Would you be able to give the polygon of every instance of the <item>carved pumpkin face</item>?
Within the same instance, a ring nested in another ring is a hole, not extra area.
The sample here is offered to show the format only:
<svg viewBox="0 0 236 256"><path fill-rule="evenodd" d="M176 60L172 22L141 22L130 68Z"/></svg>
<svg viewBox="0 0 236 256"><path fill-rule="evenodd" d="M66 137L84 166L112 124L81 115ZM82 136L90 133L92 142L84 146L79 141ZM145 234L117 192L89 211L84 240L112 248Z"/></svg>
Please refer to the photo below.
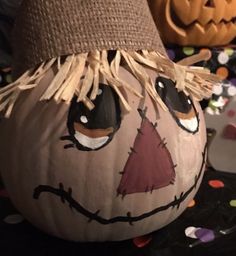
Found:
<svg viewBox="0 0 236 256"><path fill-rule="evenodd" d="M150 0L149 3L153 16L165 42L168 43L174 43L182 45L210 46L226 44L233 40L236 35L236 26L234 20L236 16L236 0L181 0L183 1L175 0Z"/></svg>
<svg viewBox="0 0 236 256"><path fill-rule="evenodd" d="M126 98L132 108L131 113L123 116L119 100L111 87L100 83L94 111L89 111L74 99L70 104L39 101L40 96L54 77L54 73L51 68L37 87L32 91L22 93L16 104L9 120L2 120L0 128L1 137L0 156L1 165L5 167L2 171L6 186L15 205L24 215L28 220L41 229L56 236L71 240L88 241L121 240L145 234L163 227L178 217L183 211L194 196L200 184L204 170L205 156L205 125L200 107L196 102L182 93L178 92L173 82L166 78L151 74L157 91L168 108L168 112L154 104L148 95L140 99L127 91ZM141 84L128 72L120 67L120 76L140 92L142 91Z"/></svg>

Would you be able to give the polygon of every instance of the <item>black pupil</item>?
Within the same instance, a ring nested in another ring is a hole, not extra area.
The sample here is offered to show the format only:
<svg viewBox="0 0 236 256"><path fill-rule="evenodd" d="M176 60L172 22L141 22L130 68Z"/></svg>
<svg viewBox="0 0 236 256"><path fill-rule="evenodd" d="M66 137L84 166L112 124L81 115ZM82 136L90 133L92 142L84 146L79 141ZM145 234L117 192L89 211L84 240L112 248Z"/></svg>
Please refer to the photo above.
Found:
<svg viewBox="0 0 236 256"><path fill-rule="evenodd" d="M175 84L172 80L162 77L157 77L155 87L157 92L165 104L170 108L176 111L187 114L191 111L192 107L192 103L189 97L182 91L178 92L175 86Z"/></svg>
<svg viewBox="0 0 236 256"><path fill-rule="evenodd" d="M119 128L121 120L121 113L119 103L119 99L117 95L111 87L106 85L100 84L99 87L100 93L93 102L95 106L94 110L90 110L81 102L77 103L77 98L73 99L70 111L70 119L72 122L81 123L85 127L89 129L105 129L111 127L113 127L115 131Z"/></svg>

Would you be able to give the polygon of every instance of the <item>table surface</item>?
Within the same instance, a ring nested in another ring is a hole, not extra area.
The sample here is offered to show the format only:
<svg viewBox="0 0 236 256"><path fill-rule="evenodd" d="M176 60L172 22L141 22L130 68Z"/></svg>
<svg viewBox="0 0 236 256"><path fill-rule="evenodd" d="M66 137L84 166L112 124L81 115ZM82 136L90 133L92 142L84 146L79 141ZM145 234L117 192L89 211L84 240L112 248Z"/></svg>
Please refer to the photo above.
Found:
<svg viewBox="0 0 236 256"><path fill-rule="evenodd" d="M236 174L224 173L210 169L205 172L202 184L195 198L195 206L187 208L183 214L178 219L162 229L147 236L146 241L151 240L143 247L138 247L134 240L130 240L119 242L93 243L79 243L64 241L41 232L21 217L12 204L2 184L0 186L0 256L27 255L33 256L38 255L58 255L112 255L116 256L120 255L125 256L173 256L171 255L192 256L225 256L236 255L236 232L223 236L218 237L210 242L200 244L190 249L189 245L197 241L196 239L185 236L185 229L190 226L204 228L215 231L230 228L236 225L236 207L234 206L236 198ZM215 185L220 187L215 189ZM212 185L210 181L213 181Z"/></svg>

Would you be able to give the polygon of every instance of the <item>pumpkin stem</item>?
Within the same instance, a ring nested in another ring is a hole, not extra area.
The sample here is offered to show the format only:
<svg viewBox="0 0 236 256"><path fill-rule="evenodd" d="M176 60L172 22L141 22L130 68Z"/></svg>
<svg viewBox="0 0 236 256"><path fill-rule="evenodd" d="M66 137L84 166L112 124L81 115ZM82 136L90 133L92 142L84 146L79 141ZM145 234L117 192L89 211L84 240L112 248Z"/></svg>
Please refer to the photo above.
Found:
<svg viewBox="0 0 236 256"><path fill-rule="evenodd" d="M186 66L190 66L202 61L206 61L210 59L211 57L211 51L208 49L204 49L204 50L199 52L199 53L193 55L185 58L177 62L177 64Z"/></svg>

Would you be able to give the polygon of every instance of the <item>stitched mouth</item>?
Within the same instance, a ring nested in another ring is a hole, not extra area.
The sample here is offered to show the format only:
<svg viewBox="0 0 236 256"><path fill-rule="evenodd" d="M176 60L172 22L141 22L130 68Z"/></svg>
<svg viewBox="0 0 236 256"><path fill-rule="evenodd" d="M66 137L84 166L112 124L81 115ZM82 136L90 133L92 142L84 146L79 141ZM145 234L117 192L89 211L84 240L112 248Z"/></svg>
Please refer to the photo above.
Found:
<svg viewBox="0 0 236 256"><path fill-rule="evenodd" d="M195 176L195 179L193 184L186 192L182 192L179 197L175 196L173 200L165 205L156 208L151 211L142 214L137 216L132 216L131 212L129 212L125 215L121 216L116 216L109 219L103 217L99 215L101 210L97 210L96 212L92 212L85 208L78 202L72 197L72 189L70 188L66 192L62 183L59 184L59 188L55 188L51 186L45 185L40 185L34 189L33 196L34 199L38 199L42 193L49 193L59 197L63 203L67 202L70 208L75 210L79 213L88 218L89 222L95 221L103 225L106 225L115 223L124 222L133 225L134 223L142 220L152 216L160 212L162 212L170 208L175 208L176 206L178 210L182 202L184 202L191 192L195 190L199 182L204 170L205 162L206 151L207 147L205 145L204 151L202 154L202 163L198 175Z"/></svg>

